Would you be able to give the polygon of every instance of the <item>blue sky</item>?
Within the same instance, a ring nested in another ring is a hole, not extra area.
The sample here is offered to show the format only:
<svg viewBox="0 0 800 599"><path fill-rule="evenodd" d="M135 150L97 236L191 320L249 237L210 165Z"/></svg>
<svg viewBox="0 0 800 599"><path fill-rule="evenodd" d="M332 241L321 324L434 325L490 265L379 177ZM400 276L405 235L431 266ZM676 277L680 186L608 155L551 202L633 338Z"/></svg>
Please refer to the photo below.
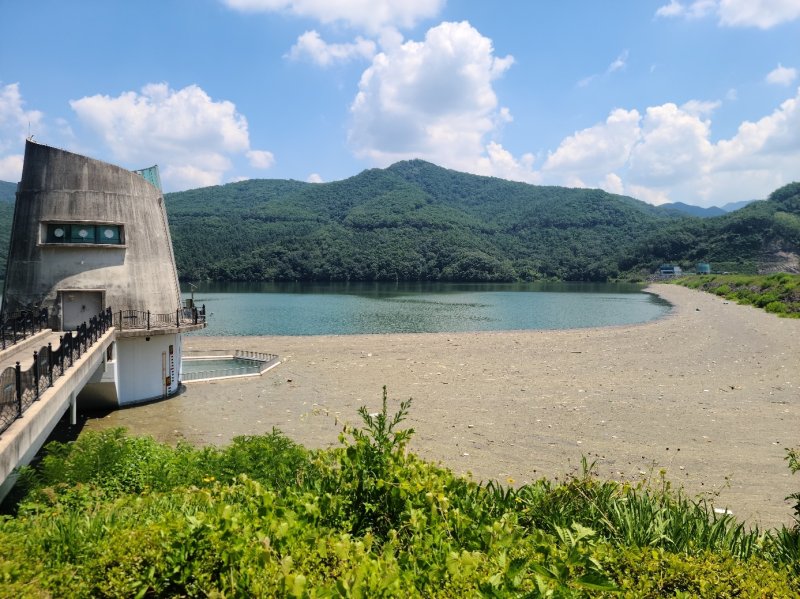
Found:
<svg viewBox="0 0 800 599"><path fill-rule="evenodd" d="M131 168L159 164L167 192L252 178L289 178L307 181L333 181L407 158L421 158L458 170L541 184L599 187L654 203L681 201L704 206L764 197L776 187L800 178L800 0L641 0L537 2L526 0L181 0L122 2L101 0L0 0L0 180L18 181L25 139L30 132L35 140Z"/></svg>

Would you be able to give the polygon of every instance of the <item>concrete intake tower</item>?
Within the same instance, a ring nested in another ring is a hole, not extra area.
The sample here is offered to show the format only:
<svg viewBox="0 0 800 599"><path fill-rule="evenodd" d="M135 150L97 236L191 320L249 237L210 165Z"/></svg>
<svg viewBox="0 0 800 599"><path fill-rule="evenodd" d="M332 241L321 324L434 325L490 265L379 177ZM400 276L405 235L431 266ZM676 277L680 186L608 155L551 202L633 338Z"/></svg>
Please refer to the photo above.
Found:
<svg viewBox="0 0 800 599"><path fill-rule="evenodd" d="M119 406L165 397L178 392L181 378L182 334L206 326L194 308L183 308L162 191L157 167L134 172L77 154L27 141L22 176L17 191L2 308L8 313L35 307L48 309L50 329L71 331L110 307L118 334L101 367L79 397L81 401Z"/></svg>

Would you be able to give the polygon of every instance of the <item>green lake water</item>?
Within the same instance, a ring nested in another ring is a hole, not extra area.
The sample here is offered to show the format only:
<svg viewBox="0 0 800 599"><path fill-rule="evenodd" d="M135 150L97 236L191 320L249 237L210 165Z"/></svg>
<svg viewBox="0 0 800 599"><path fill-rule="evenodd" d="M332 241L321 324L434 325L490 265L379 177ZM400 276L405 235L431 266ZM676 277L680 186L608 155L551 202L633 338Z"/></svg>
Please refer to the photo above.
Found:
<svg viewBox="0 0 800 599"><path fill-rule="evenodd" d="M206 306L208 325L199 335L315 335L413 332L451 332L577 328L641 323L661 317L669 311L671 305L651 294L643 293L640 286L620 284L546 283L517 284L401 283L227 283L210 283L197 285L193 292L195 304ZM191 297L189 285L183 287L183 298Z"/></svg>

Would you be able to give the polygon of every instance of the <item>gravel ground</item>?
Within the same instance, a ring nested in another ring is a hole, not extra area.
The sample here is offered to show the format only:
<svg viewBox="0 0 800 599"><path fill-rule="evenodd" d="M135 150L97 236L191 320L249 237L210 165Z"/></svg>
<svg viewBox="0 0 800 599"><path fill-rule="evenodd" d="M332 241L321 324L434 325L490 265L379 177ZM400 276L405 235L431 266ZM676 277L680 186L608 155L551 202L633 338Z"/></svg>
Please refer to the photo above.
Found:
<svg viewBox="0 0 800 599"><path fill-rule="evenodd" d="M188 349L244 349L280 354L281 364L259 377L187 384L187 390L176 398L88 419L85 430L120 426L170 443L182 439L194 444L225 444L236 435L264 433L275 427L308 448L334 445L344 422L357 423L359 406L379 410L383 385L387 385L392 409L401 399L414 398L408 423L416 430L410 448L422 456L480 480L496 479L516 485L542 477L561 478L577 471L582 455L595 462L599 475L620 480L658 480L662 468L674 488L681 487L691 496L704 496L750 523L768 527L793 522L786 496L800 488L800 476L792 478L784 460L786 447L800 445L800 320L781 319L751 307L738 306L711 295L671 285L653 285L648 289L675 305L667 317L643 325L575 330L297 337L185 337Z"/></svg>

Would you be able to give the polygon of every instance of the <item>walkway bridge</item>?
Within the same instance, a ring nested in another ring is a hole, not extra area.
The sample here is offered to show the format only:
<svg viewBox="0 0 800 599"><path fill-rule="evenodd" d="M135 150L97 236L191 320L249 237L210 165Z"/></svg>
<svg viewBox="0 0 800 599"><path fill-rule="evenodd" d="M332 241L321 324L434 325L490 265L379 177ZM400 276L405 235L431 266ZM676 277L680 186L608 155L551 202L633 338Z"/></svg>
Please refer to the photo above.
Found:
<svg viewBox="0 0 800 599"><path fill-rule="evenodd" d="M78 394L103 363L108 348L116 337L116 330L111 324L111 313L107 312L83 326L76 332L58 333L48 329L43 329L0 352L0 499L5 496L16 478L12 474L15 468L29 463L40 449L66 411L71 409L72 423L76 423L76 399Z"/></svg>
<svg viewBox="0 0 800 599"><path fill-rule="evenodd" d="M30 463L66 412L71 409L71 423L76 424L77 396L89 382L95 382L103 375L109 346L122 336L144 336L168 329L177 332L188 332L205 326L205 306L201 309L185 308L168 315L126 310L112 313L109 308L73 332L56 332L46 328L46 314L38 326L26 325L22 333L15 329L7 336L6 320L0 323L0 428L0 501L8 492L15 482L14 468Z"/></svg>

